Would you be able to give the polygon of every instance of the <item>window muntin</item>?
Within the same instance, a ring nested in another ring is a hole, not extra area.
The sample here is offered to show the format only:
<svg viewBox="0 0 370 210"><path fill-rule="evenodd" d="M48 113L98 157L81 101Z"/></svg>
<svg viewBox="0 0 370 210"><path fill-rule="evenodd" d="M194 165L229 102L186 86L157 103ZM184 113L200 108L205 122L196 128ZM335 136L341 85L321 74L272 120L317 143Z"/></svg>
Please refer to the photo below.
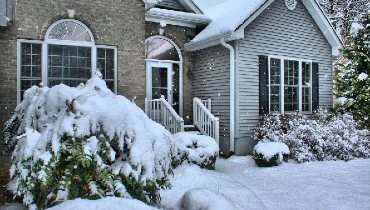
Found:
<svg viewBox="0 0 370 210"><path fill-rule="evenodd" d="M296 111L311 112L312 95L311 76L312 73L311 68L311 62L309 62L297 59L289 59L269 57L269 102L270 112L274 112L277 111L281 113L292 112Z"/></svg>
<svg viewBox="0 0 370 210"><path fill-rule="evenodd" d="M105 80L109 89L116 93L117 48L108 46L98 46L94 45L94 39L89 29L83 24L75 20L60 20L53 24L47 32L45 41L27 40L18 40L18 57L19 55L18 65L19 83L18 88L19 92L18 99L19 103L23 98L24 91L34 85L37 85L43 82L50 87L62 83L73 87L77 86L81 83L85 83L95 73L93 69L98 69L102 71L104 80Z"/></svg>

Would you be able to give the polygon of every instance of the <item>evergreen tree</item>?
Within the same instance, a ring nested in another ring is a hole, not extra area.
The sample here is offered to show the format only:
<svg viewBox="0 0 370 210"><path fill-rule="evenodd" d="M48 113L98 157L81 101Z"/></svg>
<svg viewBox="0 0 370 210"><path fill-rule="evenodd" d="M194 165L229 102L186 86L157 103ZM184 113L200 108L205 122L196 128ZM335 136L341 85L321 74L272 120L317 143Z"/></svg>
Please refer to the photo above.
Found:
<svg viewBox="0 0 370 210"><path fill-rule="evenodd" d="M370 15L368 14L362 17L362 22L353 26L352 29L352 33L348 36L346 41L350 44L344 46L343 51L343 59L337 62L336 69L336 75L335 79L336 85L338 102L334 109L337 112L351 112L357 119L362 121L365 127L370 128L370 73L370 28Z"/></svg>
<svg viewBox="0 0 370 210"><path fill-rule="evenodd" d="M350 30L353 23L359 22L360 18L368 13L369 8L370 4L367 0L350 0L346 1L342 0L318 0L319 3L323 9L329 20L333 26L340 36L344 39L350 34Z"/></svg>

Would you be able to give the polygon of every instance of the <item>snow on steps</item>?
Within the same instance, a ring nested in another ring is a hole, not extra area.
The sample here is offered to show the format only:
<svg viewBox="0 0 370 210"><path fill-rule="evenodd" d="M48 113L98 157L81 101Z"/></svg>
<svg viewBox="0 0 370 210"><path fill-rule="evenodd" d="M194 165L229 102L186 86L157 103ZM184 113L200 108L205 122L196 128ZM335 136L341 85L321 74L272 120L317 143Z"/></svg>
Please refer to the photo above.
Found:
<svg viewBox="0 0 370 210"><path fill-rule="evenodd" d="M201 135L201 133L198 128L194 125L184 125L184 131L189 133L193 133L199 135Z"/></svg>

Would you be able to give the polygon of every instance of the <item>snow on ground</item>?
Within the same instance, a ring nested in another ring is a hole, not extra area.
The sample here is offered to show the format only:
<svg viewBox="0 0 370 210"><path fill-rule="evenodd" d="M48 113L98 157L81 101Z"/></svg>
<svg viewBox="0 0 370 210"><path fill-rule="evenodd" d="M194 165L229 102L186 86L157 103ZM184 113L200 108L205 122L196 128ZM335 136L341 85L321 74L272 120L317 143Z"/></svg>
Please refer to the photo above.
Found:
<svg viewBox="0 0 370 210"><path fill-rule="evenodd" d="M187 200L193 200L192 206L200 206L206 209L224 209L224 205L237 209L317 209L370 209L370 159L360 159L348 161L334 161L310 162L299 164L292 161L276 167L265 168L256 166L251 156L241 157L234 156L228 159L218 159L215 171L202 169L197 166L184 164L174 170L175 175L171 177L172 189L161 190L162 201L161 208L166 209L177 209ZM52 208L53 210L66 209L85 209L89 210L98 209L155 209L139 201L123 198L105 198L97 201L90 201L79 199L65 202Z"/></svg>
<svg viewBox="0 0 370 210"><path fill-rule="evenodd" d="M232 157L228 159L218 159L216 165L215 171L201 169L197 166L193 166L183 165L174 170L175 176L171 178L172 190L161 190L162 201L162 205L167 208L175 207L185 192L197 188L203 188L211 190L222 195L239 209L370 209L370 159L360 159L347 162L343 161L308 162L309 163L298 164L293 162L285 163L277 167L265 168L261 168L256 166L251 156L245 157Z"/></svg>

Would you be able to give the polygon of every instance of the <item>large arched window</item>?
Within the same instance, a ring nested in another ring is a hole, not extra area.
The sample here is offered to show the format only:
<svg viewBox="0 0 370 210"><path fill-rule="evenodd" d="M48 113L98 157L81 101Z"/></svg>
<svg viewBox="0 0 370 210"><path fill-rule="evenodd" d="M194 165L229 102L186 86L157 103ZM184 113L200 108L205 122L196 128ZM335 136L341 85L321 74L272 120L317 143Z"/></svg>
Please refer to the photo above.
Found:
<svg viewBox="0 0 370 210"><path fill-rule="evenodd" d="M22 98L24 91L33 85L37 85L41 82L50 87L62 83L74 87L87 81L94 74L96 69L100 70L107 85L112 91L116 92L116 87L117 51L116 47L104 46L95 45L94 38L89 28L79 21L71 19L64 19L58 21L51 25L47 31L44 41L32 40L18 40L18 76L19 103Z"/></svg>
<svg viewBox="0 0 370 210"><path fill-rule="evenodd" d="M182 117L182 59L180 51L176 44L171 40L165 37L161 36L155 36L147 39L145 43L146 72L146 87L147 97L150 99L156 99L161 97L161 95L164 95L166 99Z"/></svg>

